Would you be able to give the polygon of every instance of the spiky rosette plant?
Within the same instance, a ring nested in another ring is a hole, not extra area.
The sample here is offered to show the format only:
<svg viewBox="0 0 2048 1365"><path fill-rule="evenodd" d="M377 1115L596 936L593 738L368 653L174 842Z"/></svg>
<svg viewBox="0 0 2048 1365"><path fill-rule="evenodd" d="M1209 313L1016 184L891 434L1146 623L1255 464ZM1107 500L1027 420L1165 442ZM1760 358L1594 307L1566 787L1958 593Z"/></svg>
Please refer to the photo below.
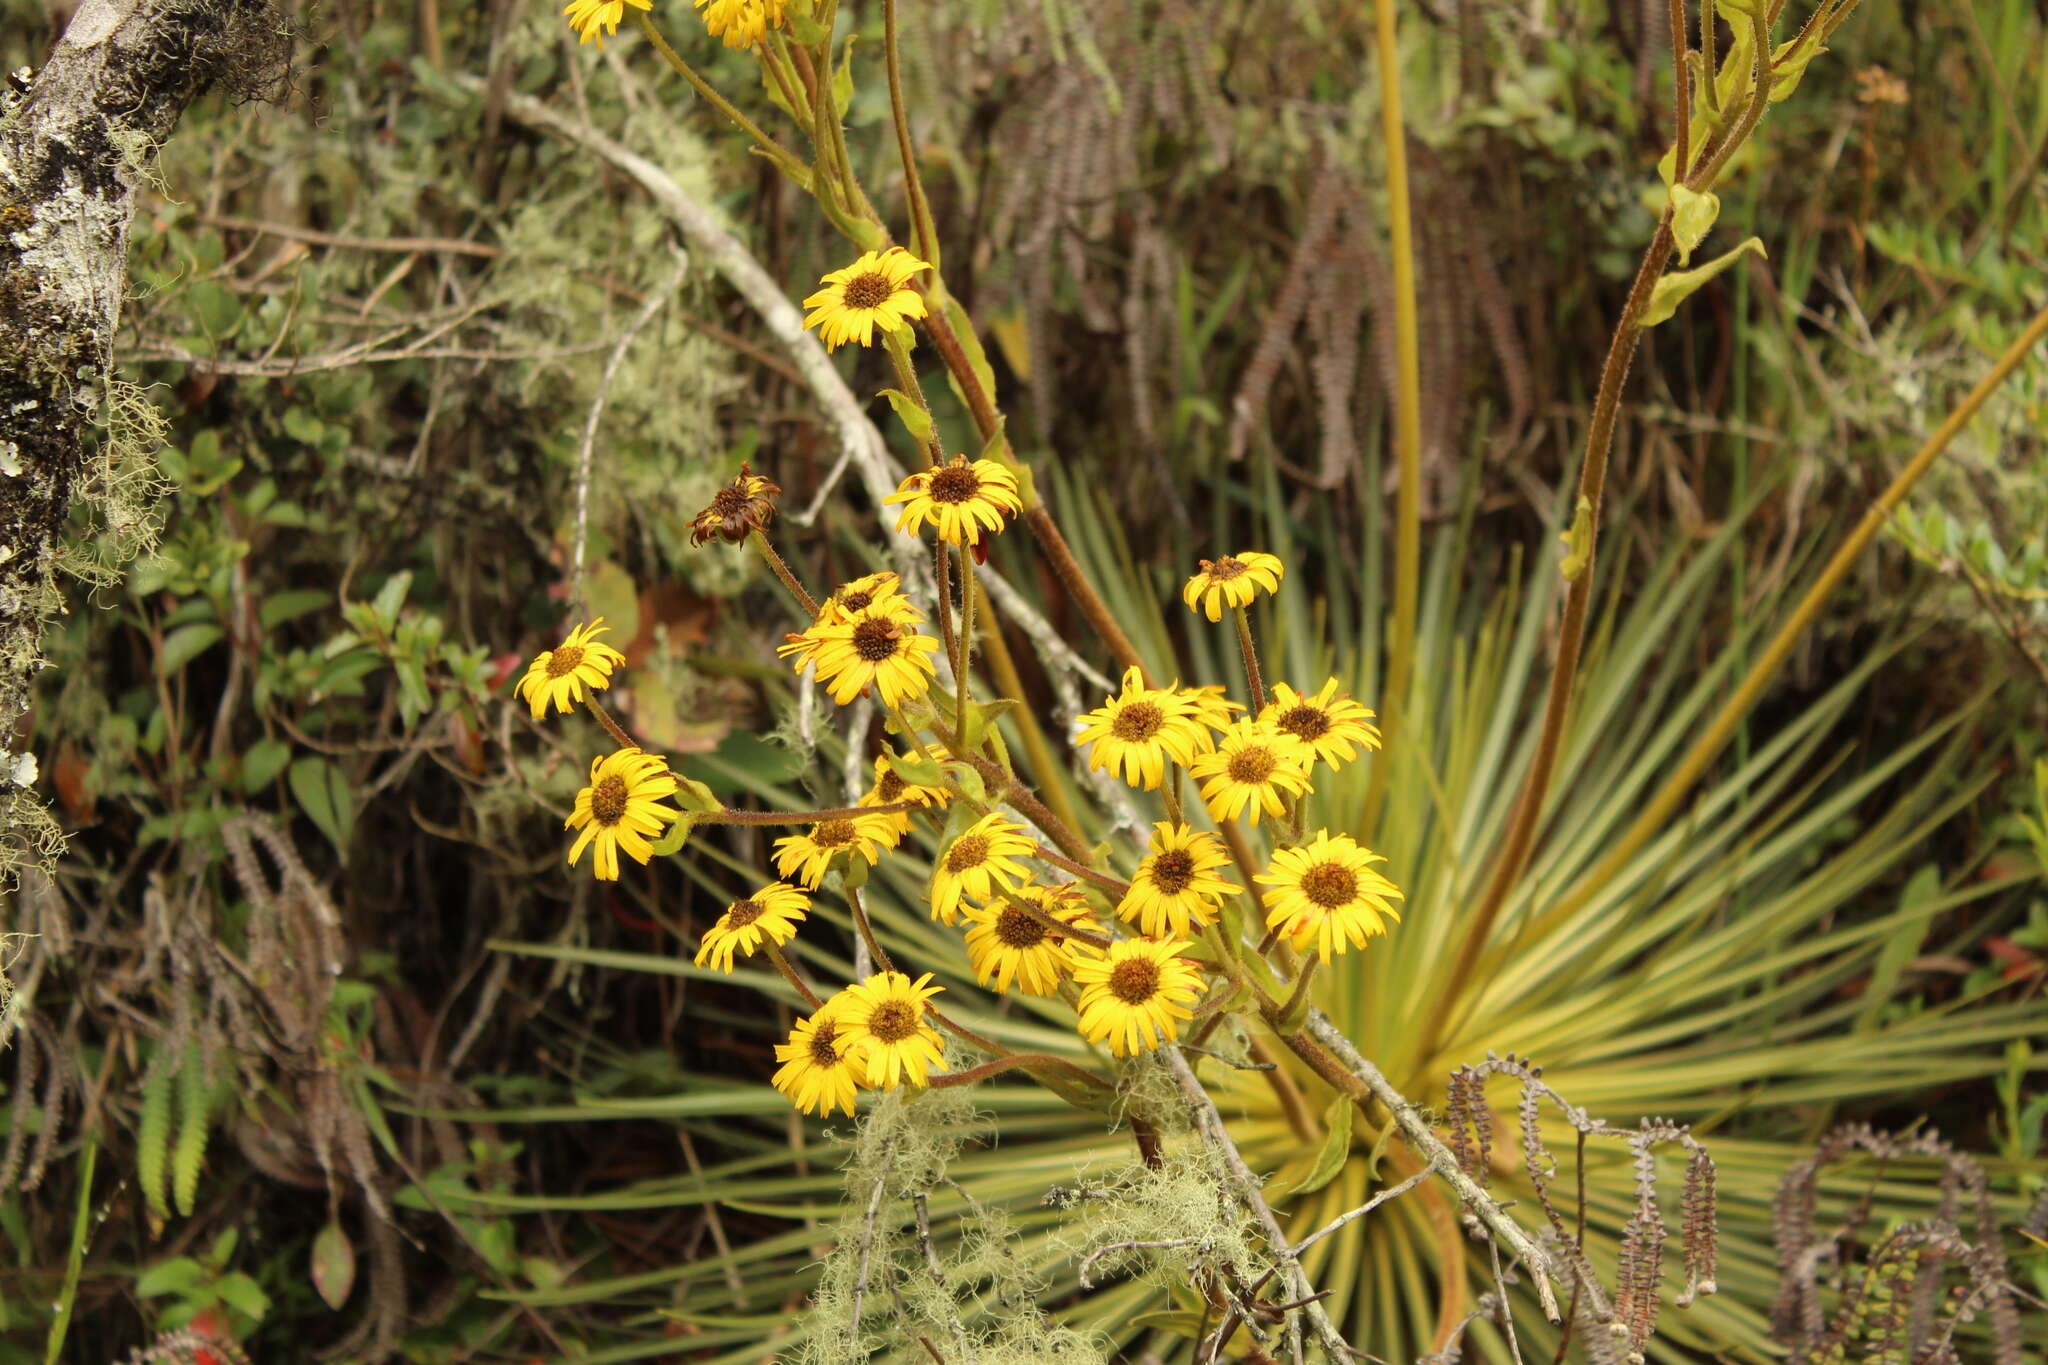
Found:
<svg viewBox="0 0 2048 1365"><path fill-rule="evenodd" d="M1747 249L1679 270L1714 224L1716 179L1851 7L1826 0L1782 43L1773 7L1725 5L1735 36L1724 52L1675 36L1680 131L1663 172L1661 219L1615 332L1558 563L1481 594L1458 533L1420 555L1415 370L1404 362L1392 580L1300 574L1335 553L1273 516L1256 550L1220 545L1162 578L1117 553L1113 516L1053 518L1031 469L1013 450L972 325L948 292L896 77L895 5L885 2L885 52L914 252L892 243L846 152L830 8L734 5L706 12L712 32L757 54L765 81L813 144L808 163L722 100L642 13L639 27L861 251L805 300L825 346L882 344L898 383L887 395L923 466L899 478L857 413L847 434L877 507L893 509L897 568L822 593L771 543L760 475L698 519L757 549L794 603L777 700L822 773L805 792L756 783L766 809L736 809L647 753L604 711L580 657L535 659L528 689L569 688L614 736L569 819L603 879L665 854L728 905L694 962L526 944L509 951L750 985L797 1014L758 1082L577 1107L577 1118L663 1117L753 1152L703 1177L528 1207L653 1208L713 1203L832 1227L799 1226L672 1269L516 1295L533 1308L654 1294L709 1358L1072 1358L1077 1355L1409 1357L1475 1336L1550 1351L1566 1324L1594 1360L1698 1348L1764 1359L1769 1189L1814 1111L1991 1074L2001 1045L2037 1026L2026 1008L1975 1000L1898 1019L1839 988L1900 971L1897 944L2000 885L1960 883L1882 915L1857 910L1984 781L1965 744L1974 707L1851 773L1833 750L1838 723L1896 639L1728 763L1727 743L1889 509L2048 326L2038 317L1803 590L1729 626L1715 604L1740 518L1705 547L1668 550L1624 593L1600 559L1601 503L1624 373L1641 336ZM1094 638L1069 642L1001 575L1023 527ZM789 1121L786 1109L858 1117L845 1176L733 1117ZM952 456L911 357L920 334L936 349L983 452ZM1387 140L1403 357L1414 358L1399 99L1390 98ZM1030 709L1003 626L1035 646L1063 703L1053 726ZM697 830L722 824L785 825L771 868L732 857ZM1383 5L1382 80L1396 89L1391 9ZM1720 1162L1714 1130L1738 1113L1745 1135ZM852 718L821 721L813 685Z"/></svg>

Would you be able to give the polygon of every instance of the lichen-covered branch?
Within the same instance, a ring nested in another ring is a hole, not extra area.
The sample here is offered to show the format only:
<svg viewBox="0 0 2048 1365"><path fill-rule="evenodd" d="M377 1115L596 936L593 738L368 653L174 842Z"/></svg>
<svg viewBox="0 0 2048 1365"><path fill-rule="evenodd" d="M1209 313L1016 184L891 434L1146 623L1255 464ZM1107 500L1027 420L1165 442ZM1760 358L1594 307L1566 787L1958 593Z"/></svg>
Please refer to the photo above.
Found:
<svg viewBox="0 0 2048 1365"><path fill-rule="evenodd" d="M127 255L134 194L146 161L197 95L218 83L251 97L275 83L288 49L282 24L265 0L85 0L16 114L0 124L0 734L13 736L28 707L40 657L42 626L58 605L53 579L61 533L86 474L92 433L110 407L112 343L128 281ZM33 766L9 755L0 785L19 786L33 780Z"/></svg>

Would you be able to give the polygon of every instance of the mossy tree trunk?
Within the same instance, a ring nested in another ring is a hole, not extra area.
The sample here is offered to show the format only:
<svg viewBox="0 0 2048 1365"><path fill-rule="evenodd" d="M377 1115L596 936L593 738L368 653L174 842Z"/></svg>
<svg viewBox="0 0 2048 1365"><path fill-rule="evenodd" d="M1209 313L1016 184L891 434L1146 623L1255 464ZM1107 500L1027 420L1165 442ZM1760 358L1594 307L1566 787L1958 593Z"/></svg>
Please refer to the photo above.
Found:
<svg viewBox="0 0 2048 1365"><path fill-rule="evenodd" d="M105 402L114 335L128 279L127 252L135 189L145 164L193 100L216 82L251 97L280 78L289 52L285 25L265 0L85 0L18 108L0 120L0 747L12 754L39 666L42 628L57 603L53 577L57 548ZM28 780L31 766L10 756L0 774L0 787Z"/></svg>

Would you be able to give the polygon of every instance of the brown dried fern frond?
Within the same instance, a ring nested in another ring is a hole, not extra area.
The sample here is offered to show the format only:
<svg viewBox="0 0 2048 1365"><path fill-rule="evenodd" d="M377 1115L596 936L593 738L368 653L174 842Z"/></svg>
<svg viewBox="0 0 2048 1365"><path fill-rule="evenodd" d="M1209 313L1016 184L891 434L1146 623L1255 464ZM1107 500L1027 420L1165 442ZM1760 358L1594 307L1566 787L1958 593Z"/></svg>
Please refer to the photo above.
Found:
<svg viewBox="0 0 2048 1365"><path fill-rule="evenodd" d="M1982 1166L1930 1130L1896 1136L1860 1123L1840 1126L1822 1138L1811 1156L1791 1167L1782 1178L1772 1212L1780 1288L1772 1313L1772 1334L1789 1348L1792 1365L1851 1357L1920 1362L1955 1358L1954 1340L1959 1327L1984 1316L1995 1365L2021 1365L2024 1357L2018 1308L2002 1244L2003 1233ZM1860 1234L1873 1220L1878 1182L1870 1179L1825 1232L1819 1227L1821 1174L1862 1154L1875 1160L1880 1173L1899 1160L1919 1158L1940 1163L1936 1217L1892 1228L1859 1254ZM2028 1215L2048 1225L2048 1196L2042 1197Z"/></svg>

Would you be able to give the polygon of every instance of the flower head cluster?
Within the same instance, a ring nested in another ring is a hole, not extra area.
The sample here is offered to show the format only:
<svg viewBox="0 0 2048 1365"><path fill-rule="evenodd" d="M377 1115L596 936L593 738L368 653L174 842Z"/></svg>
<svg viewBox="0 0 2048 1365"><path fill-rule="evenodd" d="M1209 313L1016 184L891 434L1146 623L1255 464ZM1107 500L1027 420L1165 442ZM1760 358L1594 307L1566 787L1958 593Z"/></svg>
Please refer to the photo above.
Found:
<svg viewBox="0 0 2048 1365"><path fill-rule="evenodd" d="M744 542L754 532L764 529L773 519L775 512L774 498L782 491L772 480L752 473L748 463L743 462L737 475L691 521L691 544L700 547L714 538L736 545Z"/></svg>
<svg viewBox="0 0 2048 1365"><path fill-rule="evenodd" d="M854 340L871 347L876 327L890 333L909 327L912 320L928 316L924 298L909 285L911 277L932 267L899 246L879 252L868 251L851 264L822 276L821 288L804 299L806 328L816 327L829 350Z"/></svg>
<svg viewBox="0 0 2048 1365"><path fill-rule="evenodd" d="M720 972L731 973L736 953L753 954L765 941L780 946L794 937L798 923L806 918L810 899L801 891L783 882L774 882L729 905L716 923L704 933L694 961L699 967L708 963Z"/></svg>
<svg viewBox="0 0 2048 1365"><path fill-rule="evenodd" d="M1214 922L1219 898L1240 893L1244 889L1216 874L1230 859L1216 835L1196 832L1183 823L1159 822L1154 827L1147 855L1141 861L1116 909L1122 920L1137 922L1147 937L1186 937L1191 925L1198 929Z"/></svg>
<svg viewBox="0 0 2048 1365"><path fill-rule="evenodd" d="M1375 866L1386 859L1359 846L1350 836L1319 830L1310 844L1275 851L1269 871L1258 875L1256 881L1273 889L1262 892L1268 924L1299 951L1314 946L1325 961L1352 948L1362 948L1369 937L1386 932L1386 919L1400 919L1391 902L1402 899L1401 893Z"/></svg>
<svg viewBox="0 0 2048 1365"><path fill-rule="evenodd" d="M652 10L651 0L573 0L562 12L579 38L579 45L595 41L601 50L605 34L615 34L628 5L644 11Z"/></svg>
<svg viewBox="0 0 2048 1365"><path fill-rule="evenodd" d="M649 863L653 851L651 838L662 833L664 825L679 818L679 812L661 802L678 791L678 782L667 770L666 758L629 747L591 761L590 783L579 791L564 828L581 830L568 855L568 863L574 867L586 848L594 847L594 870L600 879L617 880L620 876L618 854L621 849L641 864Z"/></svg>
<svg viewBox="0 0 2048 1365"><path fill-rule="evenodd" d="M807 832L778 839L775 846L776 871L807 889L816 889L836 860L858 860L872 867L883 853L895 846L901 834L887 814L866 814L857 816L828 818L813 824Z"/></svg>
<svg viewBox="0 0 2048 1365"><path fill-rule="evenodd" d="M777 653L791 659L798 673L810 667L838 704L847 705L872 684L887 707L894 708L927 691L936 669L929 656L939 648L938 641L915 630L925 620L922 610L900 594L894 574L879 574L846 586L823 604L811 628L789 636Z"/></svg>
<svg viewBox="0 0 2048 1365"><path fill-rule="evenodd" d="M1103 706L1080 715L1076 743L1090 745L1090 769L1108 768L1128 783L1151 791L1161 786L1169 761L1186 767L1199 753L1212 746L1212 734L1200 707L1177 690L1146 687L1141 671L1135 666L1125 671L1119 695L1106 698Z"/></svg>
<svg viewBox="0 0 2048 1365"><path fill-rule="evenodd" d="M1177 954L1190 945L1180 940L1123 939L1078 963L1073 976L1082 987L1078 1008L1080 1031L1091 1041L1106 1042L1114 1056L1128 1057L1142 1050L1151 1050L1177 1038L1180 1022L1192 1018L1191 1006L1201 993L1201 980L1197 964Z"/></svg>
<svg viewBox="0 0 2048 1365"><path fill-rule="evenodd" d="M1245 551L1213 560L1200 560L1200 571L1188 580L1181 596L1189 609L1202 611L1212 623L1221 620L1224 609L1246 607L1260 591L1277 593L1285 571L1282 561L1267 552Z"/></svg>
<svg viewBox="0 0 2048 1365"><path fill-rule="evenodd" d="M613 670L626 661L623 653L594 637L608 631L600 616L587 625L573 626L561 644L534 657L514 690L529 703L534 720L543 719L550 704L562 714L568 714L589 695L609 686Z"/></svg>
<svg viewBox="0 0 2048 1365"><path fill-rule="evenodd" d="M979 907L969 907L964 914L971 927L966 934L966 948L978 983L1005 994L1015 985L1023 994L1052 995L1076 966L1076 941L1060 925L1093 933L1097 928L1085 897L1074 884L1028 885Z"/></svg>
<svg viewBox="0 0 2048 1365"><path fill-rule="evenodd" d="M782 27L785 18L786 0L695 0L709 34L720 39L727 48L742 49L755 47L763 41L769 29Z"/></svg>
<svg viewBox="0 0 2048 1365"><path fill-rule="evenodd" d="M1030 878L1029 869L1015 859L1035 853L1038 845L1019 825L991 812L977 820L948 845L934 865L930 893L931 917L943 924L955 923L964 898L986 901L999 895L999 889L1015 890Z"/></svg>
<svg viewBox="0 0 2048 1365"><path fill-rule="evenodd" d="M934 527L941 542L978 548L984 534L1001 533L1006 515L1014 516L1023 510L1016 475L994 460L982 458L969 462L964 455L956 455L949 463L907 476L896 492L883 499L886 504L903 504L896 530L911 533L928 524Z"/></svg>

